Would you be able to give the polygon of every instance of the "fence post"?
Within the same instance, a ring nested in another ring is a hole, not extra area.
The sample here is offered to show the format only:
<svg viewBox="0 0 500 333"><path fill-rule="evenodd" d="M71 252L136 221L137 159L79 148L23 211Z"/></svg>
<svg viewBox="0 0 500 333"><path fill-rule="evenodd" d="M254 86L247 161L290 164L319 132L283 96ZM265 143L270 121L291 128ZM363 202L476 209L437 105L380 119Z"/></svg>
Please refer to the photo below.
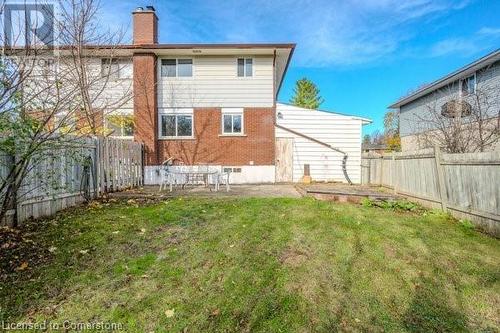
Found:
<svg viewBox="0 0 500 333"><path fill-rule="evenodd" d="M439 145L435 145L434 148L435 161L436 165L437 175L439 187L440 199L441 203L441 207L443 211L447 211L447 194L444 175L444 168L442 164L441 163L441 153Z"/></svg>
<svg viewBox="0 0 500 333"><path fill-rule="evenodd" d="M397 194L397 190L396 181L397 178L395 174L396 174L396 166L395 157L395 153L396 152L392 151L391 174L391 181L393 189L393 193L396 194Z"/></svg>
<svg viewBox="0 0 500 333"><path fill-rule="evenodd" d="M382 186L383 186L383 166L384 162L383 155L381 155L379 161L380 161L379 176L379 185Z"/></svg>

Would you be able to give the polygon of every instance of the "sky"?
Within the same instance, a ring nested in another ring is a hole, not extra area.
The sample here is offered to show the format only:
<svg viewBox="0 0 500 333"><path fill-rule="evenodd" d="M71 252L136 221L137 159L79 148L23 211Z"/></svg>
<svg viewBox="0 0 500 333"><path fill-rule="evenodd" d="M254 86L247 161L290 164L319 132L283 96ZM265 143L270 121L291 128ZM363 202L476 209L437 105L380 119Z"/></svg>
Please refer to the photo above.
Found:
<svg viewBox="0 0 500 333"><path fill-rule="evenodd" d="M179 0L147 1L102 0L99 14L103 25L110 29L124 29L130 39L131 23L131 11L138 6L154 5L159 19L159 43L293 42L297 45L278 97L279 101L288 102L293 94L295 82L304 77L311 79L319 88L324 101L320 109L365 117L373 120L372 124L364 126L363 133L368 134L376 130L383 130L383 116L389 105L401 96L422 85L433 81L500 47L500 0L297 0Z"/></svg>

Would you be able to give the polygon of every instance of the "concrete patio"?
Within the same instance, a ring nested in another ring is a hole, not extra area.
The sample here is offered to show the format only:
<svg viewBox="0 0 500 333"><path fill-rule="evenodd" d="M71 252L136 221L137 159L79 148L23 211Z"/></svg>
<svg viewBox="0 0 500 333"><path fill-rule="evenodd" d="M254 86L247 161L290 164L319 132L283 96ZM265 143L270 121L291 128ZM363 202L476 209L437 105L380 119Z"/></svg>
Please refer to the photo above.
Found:
<svg viewBox="0 0 500 333"><path fill-rule="evenodd" d="M230 191L226 191L223 187L217 192L206 187L200 186L188 187L184 189L176 188L171 192L167 190L159 191L159 186L146 186L119 192L111 193L109 197L117 199L157 199L182 196L194 196L217 197L291 197L295 198L302 197L293 184L250 184L248 185L231 185Z"/></svg>

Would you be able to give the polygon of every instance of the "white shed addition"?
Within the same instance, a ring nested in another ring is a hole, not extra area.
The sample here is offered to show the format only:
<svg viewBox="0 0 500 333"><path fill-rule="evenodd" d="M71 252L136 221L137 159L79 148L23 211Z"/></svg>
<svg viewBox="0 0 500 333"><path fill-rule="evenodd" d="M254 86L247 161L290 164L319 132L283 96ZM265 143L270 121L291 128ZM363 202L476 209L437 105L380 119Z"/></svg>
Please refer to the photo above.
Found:
<svg viewBox="0 0 500 333"><path fill-rule="evenodd" d="M309 165L310 175L313 181L336 181L343 182L347 181L342 168L343 157L347 154L346 171L352 183L361 183L361 144L362 126L372 121L368 119L354 116L344 115L332 112L307 109L286 104L278 103L276 107L276 182L300 182L303 178L305 165Z"/></svg>

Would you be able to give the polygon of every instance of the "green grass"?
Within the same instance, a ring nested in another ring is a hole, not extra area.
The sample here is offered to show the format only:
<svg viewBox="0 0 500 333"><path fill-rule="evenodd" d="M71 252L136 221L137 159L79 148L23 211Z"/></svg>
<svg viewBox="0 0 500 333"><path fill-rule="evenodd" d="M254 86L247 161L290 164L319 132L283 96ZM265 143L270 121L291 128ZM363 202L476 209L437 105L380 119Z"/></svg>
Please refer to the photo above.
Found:
<svg viewBox="0 0 500 333"><path fill-rule="evenodd" d="M352 332L464 332L469 331L498 332L500 325L500 241L479 233L445 215L429 212L401 212L373 207L316 201L312 199L185 199L179 198L147 206L119 203L61 214L54 219L43 221L29 236L36 244L52 251L48 262L16 273L0 285L1 316L9 322L31 321L74 322L101 321L122 323L126 332Z"/></svg>

